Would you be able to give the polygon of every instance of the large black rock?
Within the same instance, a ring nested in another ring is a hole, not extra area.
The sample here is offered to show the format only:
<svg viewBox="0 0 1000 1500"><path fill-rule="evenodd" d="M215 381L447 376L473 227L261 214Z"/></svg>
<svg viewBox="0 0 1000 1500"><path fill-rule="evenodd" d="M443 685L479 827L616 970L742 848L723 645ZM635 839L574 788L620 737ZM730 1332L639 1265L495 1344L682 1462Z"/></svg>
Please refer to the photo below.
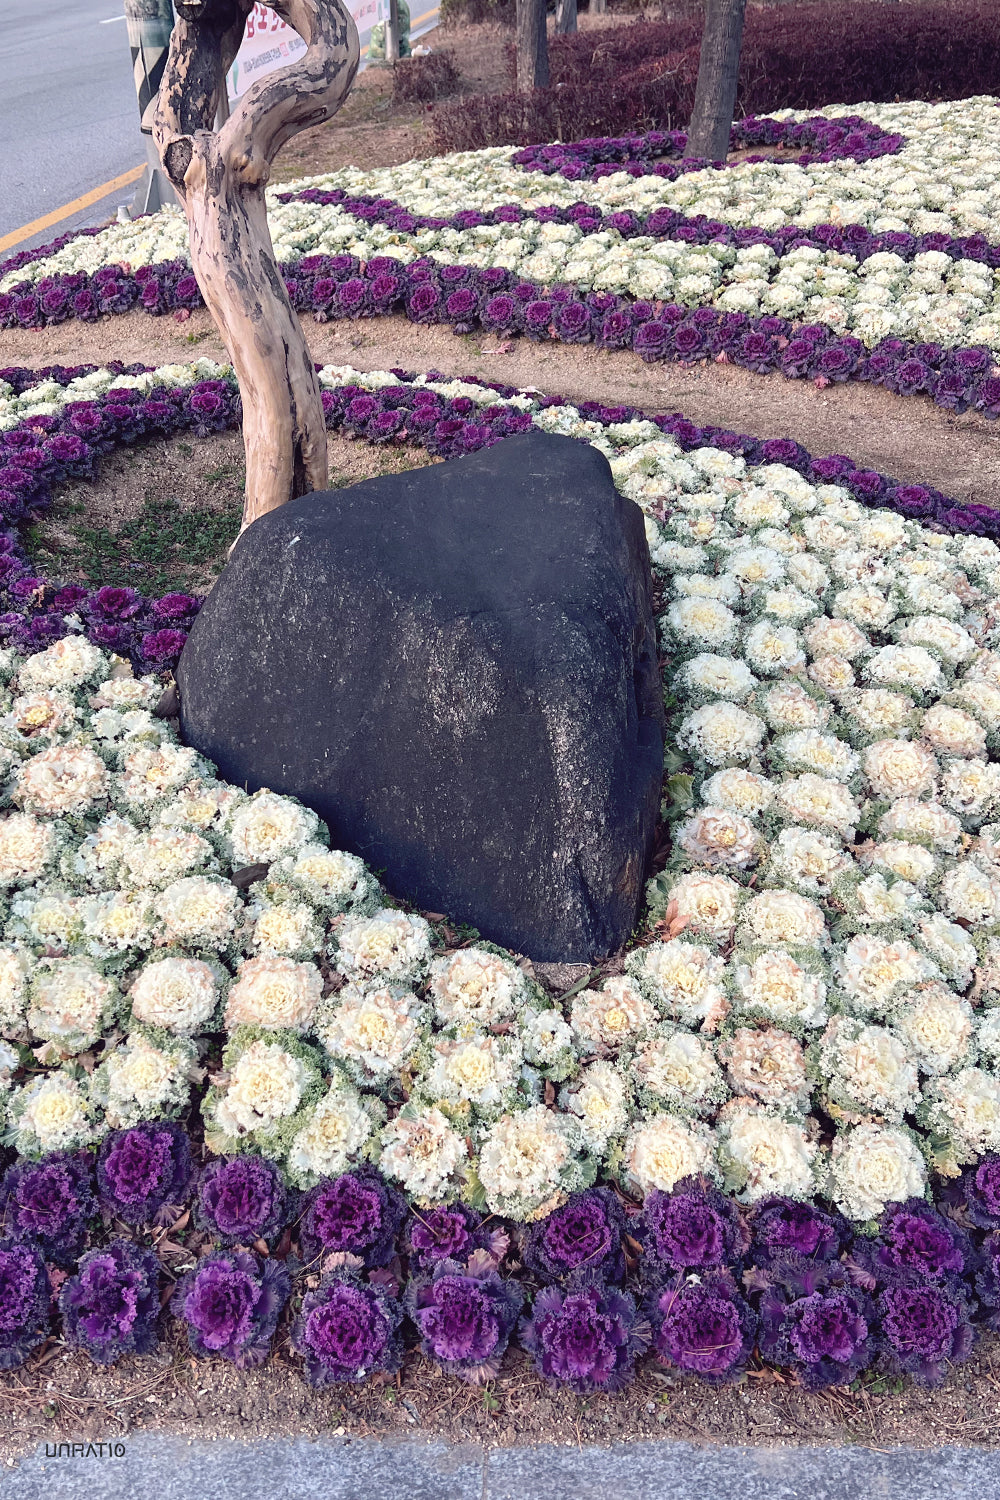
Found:
<svg viewBox="0 0 1000 1500"><path fill-rule="evenodd" d="M195 622L178 669L183 734L233 783L294 794L328 821L335 845L360 853L396 896L476 926L485 937L543 961L586 961L621 948L635 924L652 843L662 773L663 707L656 657L648 554L641 511L617 493L605 457L578 441L533 432L513 437L477 455L304 497L260 518L244 533Z"/></svg>

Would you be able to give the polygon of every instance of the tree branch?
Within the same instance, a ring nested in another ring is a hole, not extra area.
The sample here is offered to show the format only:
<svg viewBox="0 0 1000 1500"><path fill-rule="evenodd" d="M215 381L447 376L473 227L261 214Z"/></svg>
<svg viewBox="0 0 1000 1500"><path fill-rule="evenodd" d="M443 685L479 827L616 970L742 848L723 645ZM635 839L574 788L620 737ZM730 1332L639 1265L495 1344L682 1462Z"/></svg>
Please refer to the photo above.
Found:
<svg viewBox="0 0 1000 1500"><path fill-rule="evenodd" d="M305 55L255 83L239 101L219 135L221 157L247 181L266 179L270 164L282 145L299 131L323 123L339 110L355 78L360 56L359 38L355 23L346 8L332 0L273 0L272 7L308 43Z"/></svg>

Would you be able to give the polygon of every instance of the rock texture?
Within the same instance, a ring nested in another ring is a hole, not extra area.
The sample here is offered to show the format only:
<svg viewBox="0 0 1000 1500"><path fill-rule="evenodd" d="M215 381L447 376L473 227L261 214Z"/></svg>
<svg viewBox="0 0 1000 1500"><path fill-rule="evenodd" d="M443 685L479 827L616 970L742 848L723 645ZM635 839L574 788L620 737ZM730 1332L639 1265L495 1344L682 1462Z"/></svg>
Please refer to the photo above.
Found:
<svg viewBox="0 0 1000 1500"><path fill-rule="evenodd" d="M477 927L483 936L542 961L583 962L618 950L635 924L652 844L662 773L663 717L643 519L637 506L617 495L605 457L576 440L530 432L469 457L295 500L255 522L243 535L195 623L178 669L183 734L234 783L295 794L328 821L334 844L360 853L395 895Z"/></svg>

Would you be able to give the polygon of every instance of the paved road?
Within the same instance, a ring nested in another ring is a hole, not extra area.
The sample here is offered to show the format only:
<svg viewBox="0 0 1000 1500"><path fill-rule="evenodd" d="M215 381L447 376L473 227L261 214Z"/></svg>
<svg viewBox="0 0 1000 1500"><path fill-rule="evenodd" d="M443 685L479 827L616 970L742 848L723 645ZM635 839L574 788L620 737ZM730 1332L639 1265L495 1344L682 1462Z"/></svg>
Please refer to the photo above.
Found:
<svg viewBox="0 0 1000 1500"><path fill-rule="evenodd" d="M118 1500L155 1494L159 1500L275 1500L388 1500L604 1500L615 1494L636 1500L884 1500L999 1500L1000 1460L995 1451L953 1447L943 1449L785 1448L694 1447L678 1442L635 1442L604 1448L549 1447L484 1450L478 1446L412 1441L384 1442L332 1438L235 1442L139 1434L111 1447L59 1457L55 1433L48 1458L44 1447L14 1468L0 1469L0 1493L4 1500Z"/></svg>
<svg viewBox="0 0 1000 1500"><path fill-rule="evenodd" d="M0 0L0 237L129 170L144 160L126 29L119 0ZM46 242L73 226L98 223L115 213L116 201L129 201L134 189L128 188L17 247Z"/></svg>

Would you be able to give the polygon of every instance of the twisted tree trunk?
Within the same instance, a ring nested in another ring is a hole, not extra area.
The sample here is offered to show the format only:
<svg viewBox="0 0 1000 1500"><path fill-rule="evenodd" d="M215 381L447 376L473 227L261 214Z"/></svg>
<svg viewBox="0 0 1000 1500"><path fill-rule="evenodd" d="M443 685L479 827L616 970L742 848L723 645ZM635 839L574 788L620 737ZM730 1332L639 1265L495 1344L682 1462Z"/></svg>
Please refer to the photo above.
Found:
<svg viewBox="0 0 1000 1500"><path fill-rule="evenodd" d="M320 393L311 355L276 261L267 222L264 193L274 155L295 133L328 120L344 102L358 67L359 43L355 23L339 0L270 0L273 9L307 41L307 51L300 59L253 84L217 132L212 129L225 86L225 75L237 52L253 0L176 0L177 15L154 122L154 136L164 169L176 191L188 220L192 267L206 304L218 327L238 377L243 404L246 483L243 526L295 497L327 486L327 440Z"/></svg>

